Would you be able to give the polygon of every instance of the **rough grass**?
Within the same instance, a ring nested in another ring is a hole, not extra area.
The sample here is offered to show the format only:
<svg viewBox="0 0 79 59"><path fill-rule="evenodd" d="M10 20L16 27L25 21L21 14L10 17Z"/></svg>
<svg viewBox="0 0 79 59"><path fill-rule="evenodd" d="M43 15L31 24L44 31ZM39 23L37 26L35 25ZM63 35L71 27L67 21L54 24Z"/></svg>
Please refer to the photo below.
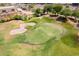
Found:
<svg viewBox="0 0 79 59"><path fill-rule="evenodd" d="M8 39L10 40L6 40L5 37L7 35L8 35L10 30L18 27L18 26L17 22L10 22L4 23L0 23L0 55L5 55L9 56L14 55L20 56L27 55L25 56L30 55L38 56L41 55L47 56L45 55L50 56L54 56L52 55L59 56L68 56L77 55L75 56L79 55L79 46L75 43L77 43L75 39L75 34L79 31L75 29L74 28L74 27L69 24L65 23L56 23L57 22L53 20L53 19L45 17L45 18L40 19L38 18L32 18L29 22L33 21L39 23L38 25L40 26L35 26L37 27L30 30L29 31L19 35L11 36L13 37ZM33 43L37 43L35 44L40 43L45 43L43 44L36 45L30 44L27 42ZM62 31L65 31L61 29L62 27L60 26L62 26L68 31L64 32ZM51 25L45 25L43 24L46 23L51 23ZM55 24L54 26L53 23L55 23ZM41 24L42 24L44 25L40 25Z"/></svg>

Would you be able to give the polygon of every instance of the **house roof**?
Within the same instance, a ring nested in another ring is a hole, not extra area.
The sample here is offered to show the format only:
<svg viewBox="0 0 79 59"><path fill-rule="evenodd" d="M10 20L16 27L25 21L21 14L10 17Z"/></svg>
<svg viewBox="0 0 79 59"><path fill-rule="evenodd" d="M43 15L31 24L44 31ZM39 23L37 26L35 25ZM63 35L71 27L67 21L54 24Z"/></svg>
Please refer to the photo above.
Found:
<svg viewBox="0 0 79 59"><path fill-rule="evenodd" d="M15 8L15 6L3 6L5 7L0 7L0 9L6 9Z"/></svg>

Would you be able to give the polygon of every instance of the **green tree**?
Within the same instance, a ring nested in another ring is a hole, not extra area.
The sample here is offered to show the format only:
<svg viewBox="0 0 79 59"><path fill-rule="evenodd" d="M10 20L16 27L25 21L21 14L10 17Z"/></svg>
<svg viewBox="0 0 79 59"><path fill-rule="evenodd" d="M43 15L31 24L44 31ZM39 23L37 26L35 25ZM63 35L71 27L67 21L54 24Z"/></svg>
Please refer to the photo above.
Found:
<svg viewBox="0 0 79 59"><path fill-rule="evenodd" d="M48 12L52 12L53 10L53 8L51 4L47 4L44 6L43 13L47 12L46 13L48 14Z"/></svg>
<svg viewBox="0 0 79 59"><path fill-rule="evenodd" d="M67 16L71 16L73 12L72 11L70 8L65 8L65 9L61 11L61 15Z"/></svg>
<svg viewBox="0 0 79 59"><path fill-rule="evenodd" d="M11 19L18 20L23 20L23 17L20 15L16 15Z"/></svg>
<svg viewBox="0 0 79 59"><path fill-rule="evenodd" d="M77 17L79 18L79 9L75 10L74 10L72 14L72 16Z"/></svg>
<svg viewBox="0 0 79 59"><path fill-rule="evenodd" d="M43 11L45 14L45 12L49 13L47 12L56 13L54 14L59 13L60 13L63 8L63 5L57 4L56 5L52 4L46 4L44 7Z"/></svg>
<svg viewBox="0 0 79 59"><path fill-rule="evenodd" d="M43 13L42 9L38 8L35 10L35 11L34 15L37 16L41 16L42 12Z"/></svg>
<svg viewBox="0 0 79 59"><path fill-rule="evenodd" d="M72 12L73 13L71 9L68 7L67 9L67 7L63 9L60 13L60 14L64 16L59 18L61 19L60 20L64 21L65 23L67 20L67 16L72 16Z"/></svg>
<svg viewBox="0 0 79 59"><path fill-rule="evenodd" d="M60 13L63 8L63 5L53 5L53 9L56 13Z"/></svg>
<svg viewBox="0 0 79 59"><path fill-rule="evenodd" d="M73 11L72 15L73 17L74 15L76 22L78 17L79 19L79 9L77 9Z"/></svg>

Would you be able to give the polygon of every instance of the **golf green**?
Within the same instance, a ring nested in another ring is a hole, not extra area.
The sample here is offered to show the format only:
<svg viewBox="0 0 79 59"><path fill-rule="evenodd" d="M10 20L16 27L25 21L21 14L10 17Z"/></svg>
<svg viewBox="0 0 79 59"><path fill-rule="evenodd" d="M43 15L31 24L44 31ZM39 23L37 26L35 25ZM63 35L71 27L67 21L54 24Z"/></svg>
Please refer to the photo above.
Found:
<svg viewBox="0 0 79 59"><path fill-rule="evenodd" d="M34 44L40 44L44 43L52 38L55 38L57 40L58 38L59 40L62 34L62 33L65 34L62 32L65 32L64 28L55 24L49 23L45 23L38 26L38 27L26 33L26 37L25 42L28 42Z"/></svg>

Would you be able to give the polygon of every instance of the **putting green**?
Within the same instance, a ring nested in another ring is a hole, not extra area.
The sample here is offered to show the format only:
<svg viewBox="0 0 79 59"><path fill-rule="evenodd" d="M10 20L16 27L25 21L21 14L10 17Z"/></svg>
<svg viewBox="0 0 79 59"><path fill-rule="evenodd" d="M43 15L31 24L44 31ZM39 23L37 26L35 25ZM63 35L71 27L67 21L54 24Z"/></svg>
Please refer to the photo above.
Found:
<svg viewBox="0 0 79 59"><path fill-rule="evenodd" d="M26 37L25 42L28 42L34 44L40 44L44 43L52 38L53 38L57 39L56 40L61 38L59 37L61 37L63 32L65 32L64 28L58 25L49 23L45 23L40 25L37 27L37 28L30 31L26 33Z"/></svg>

